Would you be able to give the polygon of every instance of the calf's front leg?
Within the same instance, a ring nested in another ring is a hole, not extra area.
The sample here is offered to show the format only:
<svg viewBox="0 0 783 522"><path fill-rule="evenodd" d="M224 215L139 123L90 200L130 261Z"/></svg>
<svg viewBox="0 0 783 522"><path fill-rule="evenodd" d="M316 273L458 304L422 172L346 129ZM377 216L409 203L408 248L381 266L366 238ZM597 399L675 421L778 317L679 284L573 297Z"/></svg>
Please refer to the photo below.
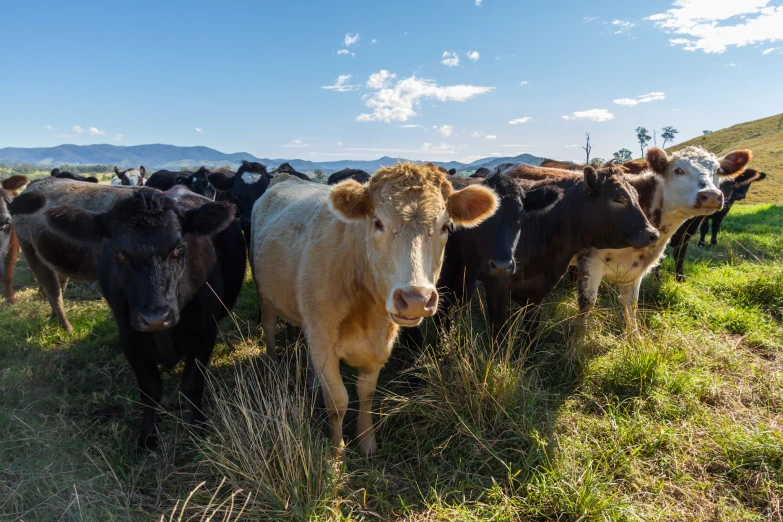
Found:
<svg viewBox="0 0 783 522"><path fill-rule="evenodd" d="M342 455L344 444L342 428L344 418L348 405L348 393L340 374L339 361L333 350L326 348L324 344L319 344L309 339L311 358L314 370L319 380L330 425L330 439L338 454Z"/></svg>
<svg viewBox="0 0 783 522"><path fill-rule="evenodd" d="M375 438L372 414L373 401L380 369L370 372L359 370L356 386L359 399L359 410L358 414L356 434L360 447L367 458L374 456L377 451L377 444Z"/></svg>
<svg viewBox="0 0 783 522"><path fill-rule="evenodd" d="M637 315L638 301L641 282L641 277L634 281L629 285L620 286L620 296L623 307L627 334L638 334L639 330L638 328Z"/></svg>

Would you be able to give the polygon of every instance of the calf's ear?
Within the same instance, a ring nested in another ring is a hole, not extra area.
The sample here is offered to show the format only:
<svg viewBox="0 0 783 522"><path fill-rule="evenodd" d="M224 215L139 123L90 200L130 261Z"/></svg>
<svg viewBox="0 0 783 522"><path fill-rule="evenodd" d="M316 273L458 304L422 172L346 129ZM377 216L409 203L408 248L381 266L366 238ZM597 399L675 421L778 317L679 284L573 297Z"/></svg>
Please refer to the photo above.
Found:
<svg viewBox="0 0 783 522"><path fill-rule="evenodd" d="M720 168L718 172L719 176L724 176L733 174L742 171L752 158L752 151L745 149L739 149L741 150L736 150L729 153L720 159Z"/></svg>
<svg viewBox="0 0 783 522"><path fill-rule="evenodd" d="M14 198L12 202L8 206L9 211L12 215L18 215L31 214L36 212L42 208L46 204L47 200L46 196L40 193L32 192L26 192Z"/></svg>
<svg viewBox="0 0 783 522"><path fill-rule="evenodd" d="M108 213L93 213L80 208L67 205L61 205L46 210L44 214L48 225L74 242L86 244L93 244L100 243L104 237L108 237L109 233L108 220Z"/></svg>
<svg viewBox="0 0 783 522"><path fill-rule="evenodd" d="M100 181L95 177L90 176L90 177L85 178L86 183L87 182L93 183L97 183Z"/></svg>
<svg viewBox="0 0 783 522"><path fill-rule="evenodd" d="M475 227L495 213L499 204L499 200L494 191L486 187L478 185L471 185L461 190L455 191L448 196L447 205L447 211L450 217L456 226L466 228L470 228Z"/></svg>
<svg viewBox="0 0 783 522"><path fill-rule="evenodd" d="M562 189L554 186L543 186L527 192L526 191L524 201L524 208L526 212L534 212L543 210L549 207L561 198L563 194Z"/></svg>
<svg viewBox="0 0 783 522"><path fill-rule="evenodd" d="M658 174L663 174L669 161L667 153L662 149L654 147L649 149L646 156L647 162L651 169Z"/></svg>
<svg viewBox="0 0 783 522"><path fill-rule="evenodd" d="M28 177L21 175L14 175L2 181L2 188L11 191L15 191L19 189L24 186L28 181Z"/></svg>
<svg viewBox="0 0 783 522"><path fill-rule="evenodd" d="M360 220L371 214L373 210L373 202L368 189L353 179L348 179L339 183L332 188L329 195L328 202L330 209L342 220L348 222L356 220Z"/></svg>
<svg viewBox="0 0 783 522"><path fill-rule="evenodd" d="M600 185L597 172L593 167L589 166L584 168L584 173L585 183L589 193L596 194L600 193Z"/></svg>
<svg viewBox="0 0 783 522"><path fill-rule="evenodd" d="M146 174L146 171L144 166L140 166L139 170L140 174L140 179L143 181Z"/></svg>
<svg viewBox="0 0 783 522"><path fill-rule="evenodd" d="M223 173L217 172L208 175L208 179L209 183L213 185L216 189L221 190L231 190L233 187L234 177L229 177Z"/></svg>
<svg viewBox="0 0 783 522"><path fill-rule="evenodd" d="M191 234L205 236L210 236L219 233L229 226L235 218L235 209L233 204L226 202L210 202L204 204L199 207L186 211L182 220L183 230L183 234Z"/></svg>

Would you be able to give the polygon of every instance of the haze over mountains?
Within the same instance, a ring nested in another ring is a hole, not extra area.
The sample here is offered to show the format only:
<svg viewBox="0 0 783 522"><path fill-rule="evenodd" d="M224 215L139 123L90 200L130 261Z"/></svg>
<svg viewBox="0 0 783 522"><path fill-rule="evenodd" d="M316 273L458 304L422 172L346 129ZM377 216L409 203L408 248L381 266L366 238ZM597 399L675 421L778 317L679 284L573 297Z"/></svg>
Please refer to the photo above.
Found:
<svg viewBox="0 0 783 522"><path fill-rule="evenodd" d="M259 158L245 152L231 153L224 153L214 149L200 146L184 147L162 144L156 144L132 146L119 146L107 144L86 145L82 146L66 144L53 147L31 148L0 148L0 163L9 165L28 164L52 167L64 164L77 165L87 165L96 164L117 166L125 168L143 165L150 170L167 169L198 166L219 167L227 166L235 170L243 160L257 161L267 165L278 165L287 161L296 169L303 172L312 172L316 169L321 169L327 174L346 168L354 168L372 172L383 166L392 165L405 158L394 158L385 156L375 160L342 160L323 162L314 162L306 160L279 158ZM455 161L434 163L448 169L453 168L460 170L474 170L480 167L492 168L496 164L507 162L538 165L545 159L525 153L515 157L489 157L480 159L468 164Z"/></svg>

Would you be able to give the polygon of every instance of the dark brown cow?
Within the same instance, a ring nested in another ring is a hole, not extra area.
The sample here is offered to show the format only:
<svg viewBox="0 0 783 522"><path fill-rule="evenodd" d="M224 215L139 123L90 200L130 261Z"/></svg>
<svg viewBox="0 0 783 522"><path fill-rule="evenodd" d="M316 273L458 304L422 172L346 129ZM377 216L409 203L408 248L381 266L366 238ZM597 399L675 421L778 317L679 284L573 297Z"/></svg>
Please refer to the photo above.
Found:
<svg viewBox="0 0 783 522"><path fill-rule="evenodd" d="M606 168L597 172L593 167L586 167L583 174L557 169L540 169L546 172L555 171L558 175L543 179L519 180L527 191L532 191L542 186L553 185L563 191L563 196L544 211L530 214L522 229L516 252L517 270L509 280L481 278L486 287L489 312L495 324L503 324L508 317L509 296L521 305L527 306L525 316L526 328L531 338L535 341L538 327L539 306L566 272L573 257L587 248L645 248L656 241L659 235L645 215L636 192L618 168ZM519 174L530 171L525 165L507 170L506 174Z"/></svg>
<svg viewBox="0 0 783 522"><path fill-rule="evenodd" d="M690 217L707 215L722 207L723 195L713 183L713 176L729 176L742 171L753 155L747 150L734 151L719 159L713 154L699 147L688 147L669 156L662 149L650 148L647 155L648 170L638 175L626 175L625 178L638 193L640 204L650 222L660 233L660 237L646 248L630 247L604 247L586 248L574 259L577 266L580 311L585 314L596 301L600 283L604 277L619 286L628 331L637 331L636 310L641 280L648 271L659 262L668 241L682 223ZM530 180L548 176L549 172L530 173ZM554 173L555 178L563 175Z"/></svg>
<svg viewBox="0 0 783 522"><path fill-rule="evenodd" d="M26 176L16 175L1 181L0 192L0 261L0 278L2 282L6 301L14 305L16 301L13 290L13 271L18 257L19 245L11 215L8 208L17 194L19 189L29 182Z"/></svg>
<svg viewBox="0 0 783 522"><path fill-rule="evenodd" d="M36 198L45 200L47 205L70 204L87 211L104 212L113 207L118 201L129 197L144 187L117 186L78 182L72 180L50 177L31 182L23 194L16 198L9 208L13 217L15 229L22 251L52 309L52 315L58 318L63 327L70 333L72 327L65 314L63 300L63 291L69 279L92 281L96 280L99 248L86 246L70 241L62 235L53 233L45 220L42 212L30 211L29 205L36 202Z"/></svg>
<svg viewBox="0 0 783 522"><path fill-rule="evenodd" d="M549 168L553 168L574 171L583 171L586 165L581 165L574 163L570 162L566 162L549 159L544 159L540 165L540 167Z"/></svg>

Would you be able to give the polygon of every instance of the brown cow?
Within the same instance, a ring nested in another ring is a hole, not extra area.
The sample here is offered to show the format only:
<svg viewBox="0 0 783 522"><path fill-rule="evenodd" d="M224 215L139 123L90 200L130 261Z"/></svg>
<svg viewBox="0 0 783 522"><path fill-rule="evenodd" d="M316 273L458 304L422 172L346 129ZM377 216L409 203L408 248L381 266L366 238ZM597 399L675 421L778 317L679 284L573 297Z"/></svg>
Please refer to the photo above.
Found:
<svg viewBox="0 0 783 522"><path fill-rule="evenodd" d="M261 308L268 355L276 360L274 335L278 317L304 329L313 369L318 376L329 417L331 442L340 449L343 445L342 423L348 404L348 394L340 374L340 361L358 369L357 390L360 399L357 432L360 447L367 457L377 451L372 420L372 402L380 370L388 359L400 326L415 327L425 318L436 313L438 302L437 283L447 239L452 227L475 227L495 212L498 202L493 190L475 185L455 192L446 174L431 166L406 163L380 169L365 186L349 179L332 187L278 175L254 207L252 217L252 265Z"/></svg>
<svg viewBox="0 0 783 522"><path fill-rule="evenodd" d="M23 253L52 309L53 316L57 317L68 333L73 329L65 314L63 300L63 291L69 279L93 281L97 278L97 269L99 246L87 246L72 242L65 237L52 232L44 217L44 212L26 213L23 208L15 209L20 204L21 196L11 206L16 233ZM101 213L108 211L120 200L131 196L143 186L117 186L86 183L53 177L43 179L31 182L23 194L28 200L37 194L46 200L46 208L60 204L69 204L84 210Z"/></svg>
<svg viewBox="0 0 783 522"><path fill-rule="evenodd" d="M0 182L0 260L0 280L3 284L5 300L11 304L16 302L13 290L13 271L18 257L19 245L11 215L8 208L20 188L27 184L28 178L22 175L14 175Z"/></svg>
<svg viewBox="0 0 783 522"><path fill-rule="evenodd" d="M541 167L548 168L554 168L573 171L582 171L586 167L583 165L581 165L570 162L565 162L549 159L544 159L540 165Z"/></svg>

